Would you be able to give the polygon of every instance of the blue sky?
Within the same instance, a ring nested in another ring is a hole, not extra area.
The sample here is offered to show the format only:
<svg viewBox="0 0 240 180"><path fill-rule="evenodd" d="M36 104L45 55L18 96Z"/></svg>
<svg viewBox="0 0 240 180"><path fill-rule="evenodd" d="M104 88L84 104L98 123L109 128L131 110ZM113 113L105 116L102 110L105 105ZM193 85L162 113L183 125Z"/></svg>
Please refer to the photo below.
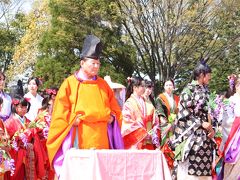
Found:
<svg viewBox="0 0 240 180"><path fill-rule="evenodd" d="M31 10L32 5L34 1L35 0L24 0L22 3L21 9L23 9L23 11L28 12Z"/></svg>

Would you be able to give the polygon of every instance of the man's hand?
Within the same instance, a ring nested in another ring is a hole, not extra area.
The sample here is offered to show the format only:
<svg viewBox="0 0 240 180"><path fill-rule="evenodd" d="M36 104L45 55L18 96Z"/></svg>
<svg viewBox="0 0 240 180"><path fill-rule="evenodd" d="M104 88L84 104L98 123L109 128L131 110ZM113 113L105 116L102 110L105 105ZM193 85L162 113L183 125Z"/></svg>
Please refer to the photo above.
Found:
<svg viewBox="0 0 240 180"><path fill-rule="evenodd" d="M109 118L108 122L110 124L113 122L114 118L111 114L110 116L110 120Z"/></svg>

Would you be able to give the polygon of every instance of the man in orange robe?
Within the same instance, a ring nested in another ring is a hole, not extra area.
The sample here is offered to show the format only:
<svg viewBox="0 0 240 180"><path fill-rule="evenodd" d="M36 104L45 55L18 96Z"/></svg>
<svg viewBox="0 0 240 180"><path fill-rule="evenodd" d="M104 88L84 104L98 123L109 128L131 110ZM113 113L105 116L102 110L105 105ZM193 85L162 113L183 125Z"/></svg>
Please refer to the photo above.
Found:
<svg viewBox="0 0 240 180"><path fill-rule="evenodd" d="M66 79L62 84L55 100L51 123L47 141L47 146L50 164L53 165L59 150L70 133L72 132L71 140L72 139L71 147L76 138L78 142L77 146L81 149L88 149L92 148L97 149L109 149L109 144L107 130L108 123L111 123L114 117L118 120L119 126L121 126L121 110L114 96L113 92L105 80L97 76L100 66L99 58L102 48L100 40L95 36L89 34L84 41L80 64L81 66L80 70Z"/></svg>

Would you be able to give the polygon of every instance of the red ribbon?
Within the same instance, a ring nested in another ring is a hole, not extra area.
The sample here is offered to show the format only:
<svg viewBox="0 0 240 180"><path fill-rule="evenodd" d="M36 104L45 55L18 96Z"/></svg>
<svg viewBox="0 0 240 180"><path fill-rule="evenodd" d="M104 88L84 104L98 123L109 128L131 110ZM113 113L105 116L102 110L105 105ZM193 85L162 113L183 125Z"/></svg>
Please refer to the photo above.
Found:
<svg viewBox="0 0 240 180"><path fill-rule="evenodd" d="M15 105L19 104L20 101L17 99L12 99L12 104Z"/></svg>
<svg viewBox="0 0 240 180"><path fill-rule="evenodd" d="M50 95L51 94L56 95L57 93L58 92L54 89L46 89L46 93Z"/></svg>

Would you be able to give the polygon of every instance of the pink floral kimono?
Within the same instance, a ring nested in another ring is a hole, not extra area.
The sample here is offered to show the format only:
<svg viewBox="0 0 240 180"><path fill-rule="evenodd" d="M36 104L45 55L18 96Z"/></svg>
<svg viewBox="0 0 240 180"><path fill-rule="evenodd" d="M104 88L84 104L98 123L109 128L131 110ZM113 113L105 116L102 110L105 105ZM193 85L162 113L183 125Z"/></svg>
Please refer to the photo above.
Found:
<svg viewBox="0 0 240 180"><path fill-rule="evenodd" d="M121 133L122 133L125 149L154 149L159 146L159 138L158 127L159 123L155 117L155 115L154 111L147 111L147 108L146 103L143 98L139 98L135 96L132 94L128 100L124 104L122 113L123 117ZM152 114L148 114L147 112L152 112Z"/></svg>

